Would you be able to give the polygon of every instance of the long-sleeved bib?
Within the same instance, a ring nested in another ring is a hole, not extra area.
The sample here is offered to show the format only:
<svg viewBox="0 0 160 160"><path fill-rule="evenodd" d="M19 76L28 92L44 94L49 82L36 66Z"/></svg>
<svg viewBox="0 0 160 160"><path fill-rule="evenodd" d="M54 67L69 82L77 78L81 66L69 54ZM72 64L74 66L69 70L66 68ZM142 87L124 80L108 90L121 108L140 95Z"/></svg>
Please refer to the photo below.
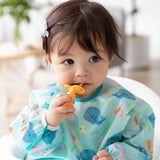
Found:
<svg viewBox="0 0 160 160"><path fill-rule="evenodd" d="M57 83L50 85L40 89L32 91L29 104L25 107L11 124L10 129L19 147L23 149L28 154L26 159L29 160L37 159L38 160L43 159L47 160L51 159L68 160L92 160L92 157L98 153L99 149L105 149L113 156L115 160L147 160L152 158L153 150L154 123L155 119L152 109L148 104L128 91L112 79L106 78L103 84L98 88L96 92L89 97L84 99L75 98L74 103L75 111L74 115L69 118L64 120L59 126L55 127L47 126L45 119L45 115L53 98L59 93L68 92Z"/></svg>

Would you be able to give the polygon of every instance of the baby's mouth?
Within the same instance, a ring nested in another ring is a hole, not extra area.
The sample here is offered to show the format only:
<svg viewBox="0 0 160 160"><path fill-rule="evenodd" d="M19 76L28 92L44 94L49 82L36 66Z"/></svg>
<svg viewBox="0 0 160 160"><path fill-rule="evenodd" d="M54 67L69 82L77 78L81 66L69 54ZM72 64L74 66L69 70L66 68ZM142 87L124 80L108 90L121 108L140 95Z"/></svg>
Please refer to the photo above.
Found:
<svg viewBox="0 0 160 160"><path fill-rule="evenodd" d="M83 83L82 86L84 88L88 87L90 84L88 83Z"/></svg>
<svg viewBox="0 0 160 160"><path fill-rule="evenodd" d="M75 85L83 85L80 83L75 83L71 84L72 86Z"/></svg>
<svg viewBox="0 0 160 160"><path fill-rule="evenodd" d="M74 83L71 85L78 85L84 88L85 88L91 84L88 83Z"/></svg>

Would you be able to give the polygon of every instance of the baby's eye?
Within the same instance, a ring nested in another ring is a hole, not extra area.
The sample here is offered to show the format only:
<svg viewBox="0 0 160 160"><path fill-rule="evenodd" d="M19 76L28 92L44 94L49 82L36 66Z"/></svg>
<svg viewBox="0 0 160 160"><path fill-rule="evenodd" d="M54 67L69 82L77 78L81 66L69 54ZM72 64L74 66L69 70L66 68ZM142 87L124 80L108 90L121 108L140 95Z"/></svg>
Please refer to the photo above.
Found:
<svg viewBox="0 0 160 160"><path fill-rule="evenodd" d="M75 62L71 59L68 59L64 61L65 66L66 65L70 65L74 63Z"/></svg>
<svg viewBox="0 0 160 160"><path fill-rule="evenodd" d="M97 56L93 56L88 60L91 62L97 62L99 59L99 57Z"/></svg>

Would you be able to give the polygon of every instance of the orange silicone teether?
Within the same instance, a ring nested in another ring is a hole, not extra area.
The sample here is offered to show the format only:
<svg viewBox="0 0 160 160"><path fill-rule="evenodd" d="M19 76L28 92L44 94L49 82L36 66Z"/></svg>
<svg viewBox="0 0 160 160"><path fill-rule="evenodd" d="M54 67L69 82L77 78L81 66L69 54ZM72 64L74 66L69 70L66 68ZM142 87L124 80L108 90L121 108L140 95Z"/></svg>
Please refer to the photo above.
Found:
<svg viewBox="0 0 160 160"><path fill-rule="evenodd" d="M82 84L78 85L71 85L73 86L66 84L65 83L64 88L69 91L67 93L72 99L72 101L75 97L77 92L79 94L83 94L85 91L83 87L82 88ZM65 106L63 105L67 106L73 106L73 102L67 102L62 105Z"/></svg>

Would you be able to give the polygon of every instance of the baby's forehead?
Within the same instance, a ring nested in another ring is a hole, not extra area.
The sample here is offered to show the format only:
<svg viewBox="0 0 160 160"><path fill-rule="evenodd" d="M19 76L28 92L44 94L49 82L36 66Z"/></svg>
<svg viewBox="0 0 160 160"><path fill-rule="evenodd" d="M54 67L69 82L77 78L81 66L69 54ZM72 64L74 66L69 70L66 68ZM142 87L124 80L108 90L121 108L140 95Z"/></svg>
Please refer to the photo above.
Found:
<svg viewBox="0 0 160 160"><path fill-rule="evenodd" d="M58 57L64 58L68 58L71 57L69 58L73 57L71 58L78 56L78 57L85 56L89 58L93 56L97 56L102 58L108 55L103 51L105 50L99 49L101 48L97 49L97 52L89 51L82 48L81 48L77 43L75 47L75 43L72 43L74 44L70 47L71 48L67 50L63 50L66 52L62 52L60 53L58 52L56 53Z"/></svg>
<svg viewBox="0 0 160 160"><path fill-rule="evenodd" d="M52 51L54 51L58 52L58 53L63 55L64 54L69 53L69 51L73 50L77 50L79 48L82 50L89 52L104 52L104 47L101 42L97 40L98 41L96 41L91 40L88 44L87 42L82 40L83 39L79 40L79 37L74 36L70 35L65 35L65 33L59 33L54 37L52 39Z"/></svg>

